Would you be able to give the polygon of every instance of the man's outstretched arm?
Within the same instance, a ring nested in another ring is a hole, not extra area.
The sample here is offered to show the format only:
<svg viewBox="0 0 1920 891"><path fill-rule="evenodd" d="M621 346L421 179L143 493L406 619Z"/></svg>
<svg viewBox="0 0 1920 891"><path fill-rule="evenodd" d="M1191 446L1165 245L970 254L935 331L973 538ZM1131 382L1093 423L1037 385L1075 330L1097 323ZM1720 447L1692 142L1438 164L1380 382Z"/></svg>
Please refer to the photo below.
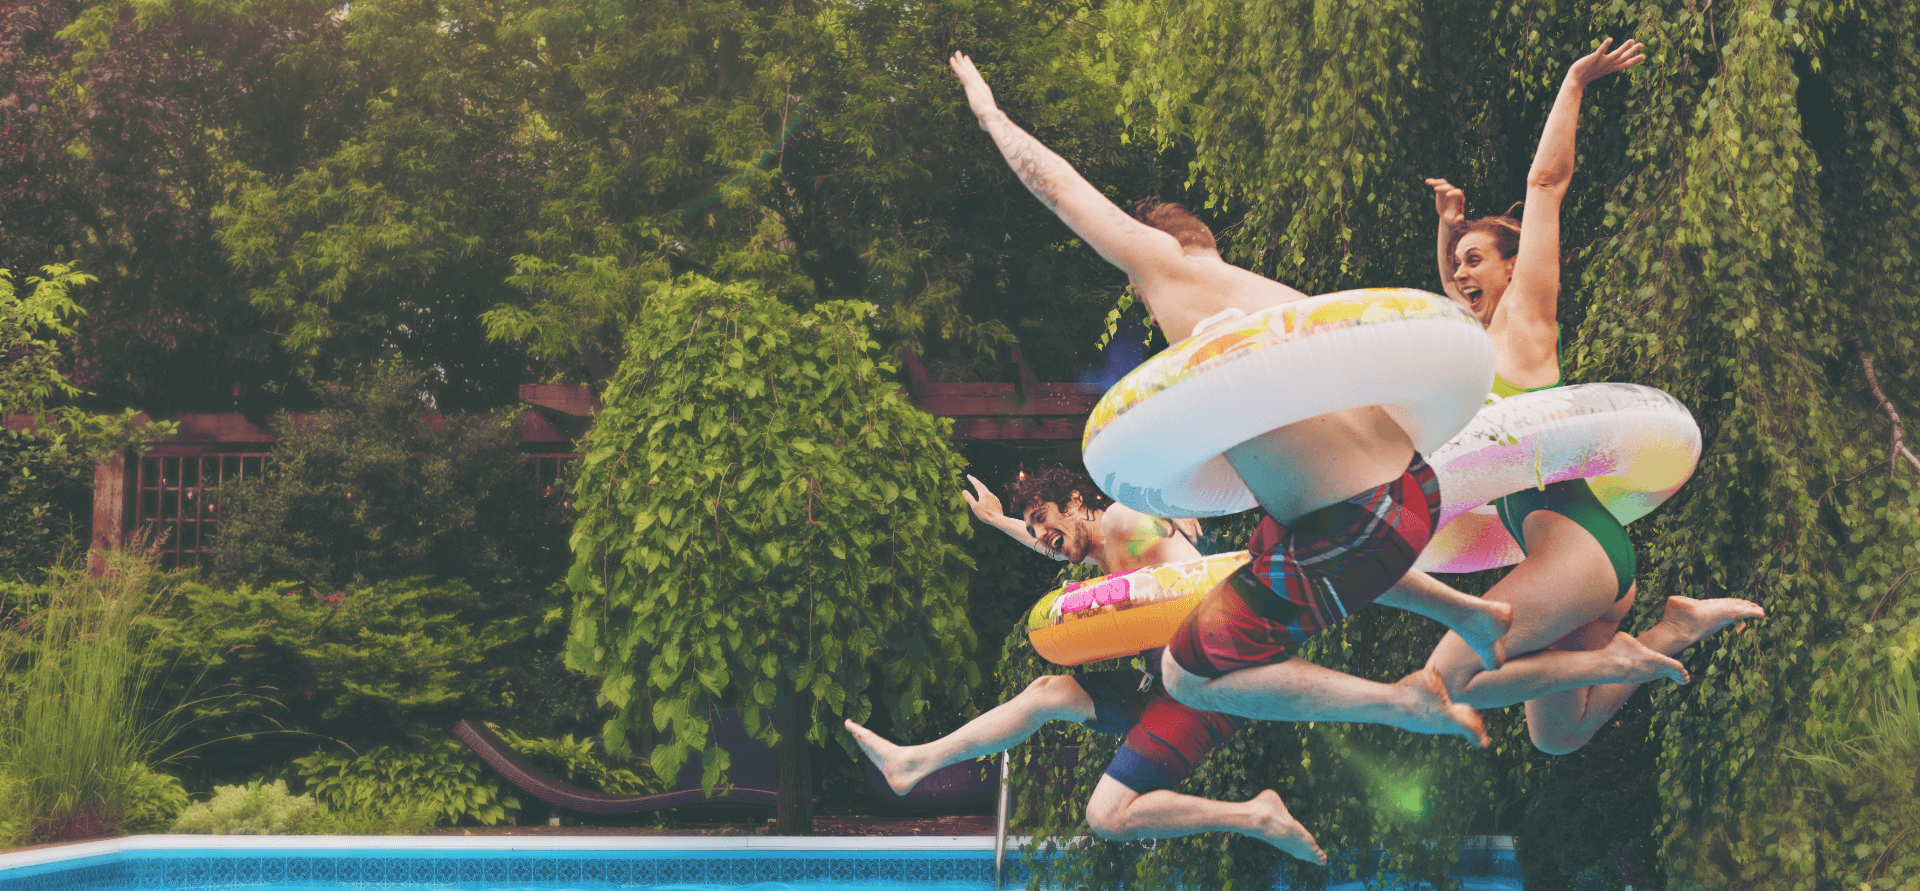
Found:
<svg viewBox="0 0 1920 891"><path fill-rule="evenodd" d="M989 88L968 56L956 51L949 63L965 89L967 99L982 128L991 135L1013 172L1036 197L1107 260L1135 278L1155 278L1183 255L1179 244L1171 235L1140 223L1101 194L1058 155L1015 124L998 107Z"/></svg>
<svg viewBox="0 0 1920 891"><path fill-rule="evenodd" d="M975 477L968 474L967 478L973 486L973 493L962 489L962 494L976 518L995 527L1022 544L1055 560L1066 560L1064 555L1047 547L1029 533L1025 523L1004 513L999 499Z"/></svg>

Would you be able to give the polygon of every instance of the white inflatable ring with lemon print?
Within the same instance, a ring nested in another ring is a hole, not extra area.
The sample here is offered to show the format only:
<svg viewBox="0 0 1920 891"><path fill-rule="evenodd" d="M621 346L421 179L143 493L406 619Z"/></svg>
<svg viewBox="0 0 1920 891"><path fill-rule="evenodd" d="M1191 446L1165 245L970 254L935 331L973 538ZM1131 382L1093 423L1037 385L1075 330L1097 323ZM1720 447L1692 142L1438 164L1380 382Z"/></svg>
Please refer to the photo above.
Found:
<svg viewBox="0 0 1920 891"><path fill-rule="evenodd" d="M1701 433L1691 413L1676 398L1656 388L1626 383L1595 383L1552 388L1499 399L1483 408L1463 432L1427 458L1439 481L1443 504L1438 530L1414 566L1428 572L1461 573L1512 565L1525 556L1498 517L1492 501L1520 490L1585 478L1598 501L1624 526L1642 517L1672 496L1691 477L1702 451Z"/></svg>
<svg viewBox="0 0 1920 891"><path fill-rule="evenodd" d="M1439 448L1463 428L1483 404L1494 376L1492 343L1480 321L1445 297L1413 289L1378 288L1334 293L1285 304L1218 322L1210 320L1195 333L1145 362L1111 388L1091 413L1083 440L1083 460L1095 482L1114 500L1150 515L1170 517L1218 516L1252 508L1256 501L1223 457L1225 450L1267 432L1337 410L1379 405L1405 430L1423 455Z"/></svg>
<svg viewBox="0 0 1920 891"><path fill-rule="evenodd" d="M1245 550L1171 562L1069 583L1043 596L1029 612L1028 635L1037 653L1057 665L1076 665L1129 656L1167 643L1174 631L1207 593L1251 559Z"/></svg>

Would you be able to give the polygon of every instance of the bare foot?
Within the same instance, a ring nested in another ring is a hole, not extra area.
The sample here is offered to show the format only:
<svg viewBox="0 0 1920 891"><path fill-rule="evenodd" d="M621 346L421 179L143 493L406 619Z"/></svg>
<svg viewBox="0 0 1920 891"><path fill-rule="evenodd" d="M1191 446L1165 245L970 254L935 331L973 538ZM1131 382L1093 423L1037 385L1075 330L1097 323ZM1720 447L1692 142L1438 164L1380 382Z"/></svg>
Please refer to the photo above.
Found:
<svg viewBox="0 0 1920 891"><path fill-rule="evenodd" d="M1698 600L1681 596L1670 596L1666 602L1661 623L1669 626L1691 645L1731 625L1749 619L1765 617L1765 610L1751 601L1733 598L1718 598Z"/></svg>
<svg viewBox="0 0 1920 891"><path fill-rule="evenodd" d="M1396 683L1406 714L1404 721L1393 725L1415 732L1442 735L1459 735L1481 748L1486 748L1489 744L1482 719L1472 707L1452 702L1440 675L1434 668L1423 668Z"/></svg>
<svg viewBox="0 0 1920 891"><path fill-rule="evenodd" d="M1479 655L1483 670L1494 671L1502 666L1506 657L1506 644L1504 638L1512 626L1512 605L1500 601L1480 600L1484 608L1475 610L1461 626L1453 629Z"/></svg>
<svg viewBox="0 0 1920 891"><path fill-rule="evenodd" d="M890 743L871 731L849 719L845 721L846 728L867 756L879 767L889 786L898 795L906 795L927 773L916 760L907 756L907 748Z"/></svg>
<svg viewBox="0 0 1920 891"><path fill-rule="evenodd" d="M1262 792L1246 804L1254 813L1254 821L1248 834L1267 842L1288 855L1323 866L1327 864L1327 857L1310 833L1290 813L1276 792L1270 789Z"/></svg>
<svg viewBox="0 0 1920 891"><path fill-rule="evenodd" d="M1665 678L1680 684L1689 683L1690 676L1681 663L1646 646L1631 635L1618 631L1603 652L1615 663L1617 670L1612 683L1639 684Z"/></svg>

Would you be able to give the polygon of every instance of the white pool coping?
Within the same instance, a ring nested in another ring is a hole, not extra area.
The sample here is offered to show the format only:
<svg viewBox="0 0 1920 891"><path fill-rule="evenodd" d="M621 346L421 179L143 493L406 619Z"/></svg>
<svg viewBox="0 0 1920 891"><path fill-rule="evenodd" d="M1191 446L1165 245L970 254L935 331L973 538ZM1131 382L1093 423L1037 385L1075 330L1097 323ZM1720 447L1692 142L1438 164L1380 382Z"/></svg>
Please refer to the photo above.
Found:
<svg viewBox="0 0 1920 891"><path fill-rule="evenodd" d="M680 851L993 851L994 839L990 836L826 837L742 836L523 836L512 835L448 836L139 835L0 854L0 870L116 854L190 850L227 851L268 850L496 851L607 851L611 852ZM1006 841L1010 852L1027 843L1027 837L1013 836Z"/></svg>
<svg viewBox="0 0 1920 891"><path fill-rule="evenodd" d="M993 852L995 839L990 836L818 837L752 836L325 836L139 835L0 854L0 877L8 870L52 864L62 861L129 853L196 850L217 851L276 850L335 851L339 850L430 851L596 851L619 852L662 851L887 851ZM1465 839L1462 850L1513 850L1511 836L1485 836ZM1009 836L1006 850L1013 856L1030 840L1024 836Z"/></svg>

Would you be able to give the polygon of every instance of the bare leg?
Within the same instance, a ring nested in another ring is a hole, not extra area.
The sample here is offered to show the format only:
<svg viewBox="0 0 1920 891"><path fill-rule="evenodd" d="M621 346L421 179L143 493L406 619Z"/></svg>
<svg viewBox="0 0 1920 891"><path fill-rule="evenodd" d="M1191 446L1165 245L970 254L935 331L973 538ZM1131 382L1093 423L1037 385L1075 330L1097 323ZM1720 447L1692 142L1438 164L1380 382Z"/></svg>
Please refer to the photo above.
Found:
<svg viewBox="0 0 1920 891"><path fill-rule="evenodd" d="M1509 661L1500 671L1477 674L1467 688L1458 692L1454 698L1478 708L1497 708L1603 684L1639 684L1664 678L1683 684L1691 680L1684 668L1674 659L1648 647L1632 636L1618 632L1612 623L1596 622L1609 637L1607 644L1597 649L1555 647Z"/></svg>
<svg viewBox="0 0 1920 891"><path fill-rule="evenodd" d="M1504 602L1467 595L1418 570L1410 570L1401 582L1373 602L1378 604L1414 613L1433 620L1452 630L1477 655L1484 670L1497 670L1505 661L1506 644L1504 639L1511 628L1513 620L1512 606Z"/></svg>
<svg viewBox="0 0 1920 891"><path fill-rule="evenodd" d="M846 729L882 772L895 793L903 795L928 774L943 767L979 756L1000 752L1030 737L1052 719L1083 722L1095 717L1094 702L1071 676L1042 676L1014 698L979 716L949 735L922 745L901 746L888 742L866 728L848 719Z"/></svg>
<svg viewBox="0 0 1920 891"><path fill-rule="evenodd" d="M1498 670L1475 674L1465 687L1453 693L1457 699L1478 708L1493 708L1537 700L1599 684L1638 683L1665 678L1682 684L1690 680L1683 666L1671 657L1648 648L1631 636L1618 632L1618 625L1630 609L1634 588L1598 619L1573 630L1546 649L1516 658ZM1434 658L1462 661L1459 642L1444 639ZM1577 699L1560 704L1560 709L1577 708Z"/></svg>
<svg viewBox="0 0 1920 891"><path fill-rule="evenodd" d="M1488 592L1486 599L1512 605L1512 625L1505 642L1510 667L1524 655L1544 650L1631 600L1616 601L1617 585L1612 566L1600 544L1577 523L1544 509L1527 516L1525 530L1531 553ZM1443 675L1449 689L1464 702L1477 702L1484 691L1475 683L1490 684L1497 680L1478 681L1484 670L1477 655L1457 634L1448 634L1426 664ZM1596 669L1592 663L1560 660L1533 666L1528 683L1566 689L1611 680L1610 676L1585 674ZM1610 631L1583 649L1601 649L1611 638ZM1520 701L1501 694L1506 703Z"/></svg>
<svg viewBox="0 0 1920 891"><path fill-rule="evenodd" d="M1234 672L1210 680L1187 672L1169 653L1163 657L1163 684L1175 700L1194 708L1265 720L1298 721L1343 721L1387 724L1420 733L1458 735L1483 748L1488 744L1482 720L1472 708L1451 702L1440 674L1427 667L1391 685L1361 679L1296 658Z"/></svg>
<svg viewBox="0 0 1920 891"><path fill-rule="evenodd" d="M1102 777L1088 801L1087 816L1090 829L1101 838L1118 841L1169 838L1208 832L1232 832L1262 840L1293 857L1322 865L1328 860L1309 832L1289 813L1277 793L1268 789L1247 802L1224 802L1158 789L1141 795L1109 776Z"/></svg>
<svg viewBox="0 0 1920 891"><path fill-rule="evenodd" d="M1537 747L1551 754L1565 754L1584 746L1625 703L1640 684L1632 681L1592 686L1527 703L1529 729ZM1677 596L1668 598L1661 621L1636 638L1635 645L1668 658L1676 655L1691 645L1740 621L1765 617L1764 609L1749 601L1730 598L1699 600Z"/></svg>

